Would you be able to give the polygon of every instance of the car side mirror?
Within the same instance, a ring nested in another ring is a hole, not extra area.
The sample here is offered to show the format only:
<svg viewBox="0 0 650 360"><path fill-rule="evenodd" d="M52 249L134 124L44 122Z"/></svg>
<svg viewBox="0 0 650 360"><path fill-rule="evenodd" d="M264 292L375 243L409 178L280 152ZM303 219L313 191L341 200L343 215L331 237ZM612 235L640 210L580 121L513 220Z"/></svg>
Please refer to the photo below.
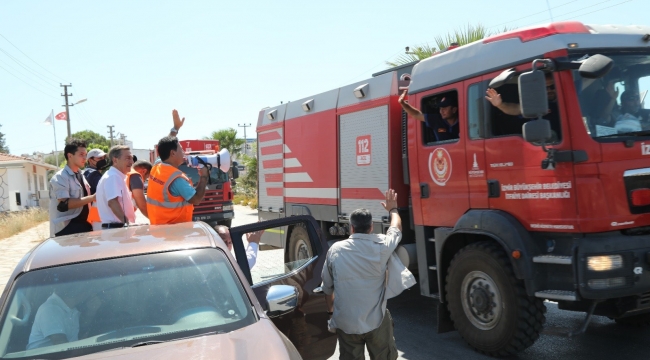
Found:
<svg viewBox="0 0 650 360"><path fill-rule="evenodd" d="M235 179L239 178L239 172L238 163L237 161L233 161L232 171L233 179Z"/></svg>
<svg viewBox="0 0 650 360"><path fill-rule="evenodd" d="M545 74L542 70L533 69L532 71L521 74L518 80L518 87L520 103L520 110L523 117L528 118L540 118L546 114L548 110L548 97L546 89L546 81Z"/></svg>
<svg viewBox="0 0 650 360"><path fill-rule="evenodd" d="M266 313L269 318L277 317L288 313L292 311L297 307L298 301L298 291L295 286L285 285L274 285L269 288L266 296L266 300L268 305L268 309Z"/></svg>
<svg viewBox="0 0 650 360"><path fill-rule="evenodd" d="M522 127L523 137L525 141L532 143L545 143L549 141L552 136L550 122L545 119L539 119L525 122Z"/></svg>
<svg viewBox="0 0 650 360"><path fill-rule="evenodd" d="M614 63L612 59L604 55L596 54L583 61L578 70L581 76L585 78L592 79L597 79L602 77L606 75L612 68Z"/></svg>

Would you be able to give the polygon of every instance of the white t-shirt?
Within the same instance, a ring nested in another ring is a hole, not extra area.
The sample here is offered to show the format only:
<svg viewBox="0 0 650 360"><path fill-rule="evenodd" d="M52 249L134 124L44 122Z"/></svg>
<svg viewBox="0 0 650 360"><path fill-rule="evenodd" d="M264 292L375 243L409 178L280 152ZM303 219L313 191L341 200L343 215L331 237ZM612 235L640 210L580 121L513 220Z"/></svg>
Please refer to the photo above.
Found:
<svg viewBox="0 0 650 360"><path fill-rule="evenodd" d="M119 219L113 212L108 205L108 201L117 198L122 209L129 223L135 223L135 214L132 202L132 195L126 184L126 175L112 166L101 178L97 186L96 196L98 212L102 223L122 223L125 219Z"/></svg>
<svg viewBox="0 0 650 360"><path fill-rule="evenodd" d="M28 350L53 345L48 336L59 334L64 334L69 342L78 341L79 323L80 312L78 310L69 308L65 302L54 293L38 308L31 331L27 347Z"/></svg>

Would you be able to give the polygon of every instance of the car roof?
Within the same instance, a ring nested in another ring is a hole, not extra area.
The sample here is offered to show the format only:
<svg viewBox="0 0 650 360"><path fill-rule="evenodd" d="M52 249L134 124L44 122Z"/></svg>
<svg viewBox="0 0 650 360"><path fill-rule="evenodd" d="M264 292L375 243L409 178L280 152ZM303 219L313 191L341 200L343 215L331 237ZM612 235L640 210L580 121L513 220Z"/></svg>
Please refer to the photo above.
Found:
<svg viewBox="0 0 650 360"><path fill-rule="evenodd" d="M24 271L66 264L149 253L211 247L218 247L228 252L225 244L214 230L203 222L190 222L170 225L146 225L104 230L52 238L48 239L32 250L22 270Z"/></svg>

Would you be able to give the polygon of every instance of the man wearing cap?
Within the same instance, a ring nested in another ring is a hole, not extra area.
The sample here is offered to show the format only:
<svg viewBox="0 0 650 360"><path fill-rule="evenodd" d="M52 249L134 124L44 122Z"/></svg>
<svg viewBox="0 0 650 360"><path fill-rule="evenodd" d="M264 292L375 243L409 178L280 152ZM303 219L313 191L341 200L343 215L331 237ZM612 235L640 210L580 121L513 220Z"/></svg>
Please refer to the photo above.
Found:
<svg viewBox="0 0 650 360"><path fill-rule="evenodd" d="M650 129L650 111L641 107L639 92L632 90L627 90L622 93L620 98L621 104L621 114L616 118L617 122L626 120L633 121L638 120L642 129L638 130L646 130Z"/></svg>
<svg viewBox="0 0 650 360"><path fill-rule="evenodd" d="M436 141L441 141L455 139L459 138L458 108L456 99L451 96L444 96L437 105L439 108L439 116L436 114L423 114L420 110L413 107L408 102L404 100L407 92L405 89L398 101L406 113L410 116L426 123L427 127L431 128L436 138Z"/></svg>
<svg viewBox="0 0 650 360"><path fill-rule="evenodd" d="M95 194L97 185L102 175L99 170L103 168L106 164L105 156L106 156L105 152L100 149L91 149L87 154L87 166L83 174L90 186L91 194Z"/></svg>

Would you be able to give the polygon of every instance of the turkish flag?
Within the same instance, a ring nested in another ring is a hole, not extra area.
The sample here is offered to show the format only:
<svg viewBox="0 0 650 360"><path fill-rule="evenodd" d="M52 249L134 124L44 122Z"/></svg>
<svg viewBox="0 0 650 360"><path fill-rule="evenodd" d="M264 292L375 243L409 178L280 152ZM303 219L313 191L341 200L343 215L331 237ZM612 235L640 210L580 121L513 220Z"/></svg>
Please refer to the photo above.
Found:
<svg viewBox="0 0 650 360"><path fill-rule="evenodd" d="M67 119L67 117L66 112L62 112L58 113L55 117L57 120L62 120L66 121Z"/></svg>

